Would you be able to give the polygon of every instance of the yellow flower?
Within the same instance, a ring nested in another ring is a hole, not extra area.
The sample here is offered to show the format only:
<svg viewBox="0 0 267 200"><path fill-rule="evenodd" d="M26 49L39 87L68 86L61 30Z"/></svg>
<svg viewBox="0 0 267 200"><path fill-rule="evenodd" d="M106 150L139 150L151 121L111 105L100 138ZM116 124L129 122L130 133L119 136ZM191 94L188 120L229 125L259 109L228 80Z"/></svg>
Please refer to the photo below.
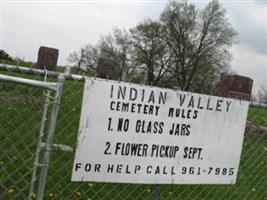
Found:
<svg viewBox="0 0 267 200"><path fill-rule="evenodd" d="M12 189L11 187L9 190L8 188L8 193L13 193L14 191L13 187Z"/></svg>
<svg viewBox="0 0 267 200"><path fill-rule="evenodd" d="M77 197L78 196L81 196L81 192L76 192Z"/></svg>
<svg viewBox="0 0 267 200"><path fill-rule="evenodd" d="M0 165L3 165L4 163L4 161L0 161Z"/></svg>
<svg viewBox="0 0 267 200"><path fill-rule="evenodd" d="M32 197L35 198L36 198L36 194L34 193L32 193Z"/></svg>
<svg viewBox="0 0 267 200"><path fill-rule="evenodd" d="M254 192L257 190L254 188L253 187L251 191Z"/></svg>
<svg viewBox="0 0 267 200"><path fill-rule="evenodd" d="M53 193L49 193L48 195L49 197L53 197L55 195Z"/></svg>
<svg viewBox="0 0 267 200"><path fill-rule="evenodd" d="M151 192L151 190L149 189L147 189L147 192Z"/></svg>

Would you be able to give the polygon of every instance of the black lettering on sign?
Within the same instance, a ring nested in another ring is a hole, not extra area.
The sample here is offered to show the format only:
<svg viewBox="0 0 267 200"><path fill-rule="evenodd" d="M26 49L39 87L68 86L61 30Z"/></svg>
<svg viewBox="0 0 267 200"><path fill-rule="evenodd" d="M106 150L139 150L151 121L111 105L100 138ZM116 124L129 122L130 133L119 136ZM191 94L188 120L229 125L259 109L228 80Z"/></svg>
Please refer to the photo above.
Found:
<svg viewBox="0 0 267 200"><path fill-rule="evenodd" d="M153 144L151 150L151 157L160 157L171 158L175 158L178 153L179 149L179 147L178 146L174 146L164 145Z"/></svg>
<svg viewBox="0 0 267 200"><path fill-rule="evenodd" d="M75 166L75 171L77 171L81 169L85 171L85 172L89 172L91 171L96 172L100 172L101 166L100 164L83 163L76 163Z"/></svg>
<svg viewBox="0 0 267 200"><path fill-rule="evenodd" d="M110 142L106 142L106 148L104 152L105 155L111 155L110 151L109 153L108 151L110 147Z"/></svg>
<svg viewBox="0 0 267 200"><path fill-rule="evenodd" d="M167 93L162 91L156 92L153 90L139 89L133 88L135 87L120 86L116 87L116 86L111 85L110 94L110 98L116 98L119 100L124 100L131 101L142 100L140 101L144 103L159 104L164 104L166 103Z"/></svg>
<svg viewBox="0 0 267 200"><path fill-rule="evenodd" d="M110 110L115 110L115 102L113 101L111 101L110 106Z"/></svg>
<svg viewBox="0 0 267 200"><path fill-rule="evenodd" d="M150 96L148 100L148 103L155 103L154 91L151 91Z"/></svg>
<svg viewBox="0 0 267 200"><path fill-rule="evenodd" d="M161 134L163 131L164 122L158 122L141 120L137 120L136 123L136 130L135 128L136 133L153 133L157 134L155 133Z"/></svg>
<svg viewBox="0 0 267 200"><path fill-rule="evenodd" d="M111 127L112 118L110 118L112 117L108 118L108 131L112 131L113 129Z"/></svg>
<svg viewBox="0 0 267 200"><path fill-rule="evenodd" d="M171 129L170 128L169 133L170 135L183 136L189 136L190 134L190 127L192 127L188 124L179 124L173 123Z"/></svg>
<svg viewBox="0 0 267 200"><path fill-rule="evenodd" d="M187 119L196 119L198 116L198 111L196 110L187 109L175 108L171 107L169 108L168 117L186 118Z"/></svg>
<svg viewBox="0 0 267 200"><path fill-rule="evenodd" d="M119 86L118 90L117 99L121 99L120 98L124 99L126 94L126 87Z"/></svg>
<svg viewBox="0 0 267 200"><path fill-rule="evenodd" d="M229 108L232 102L230 101L226 101L227 107L227 113L229 110Z"/></svg>
<svg viewBox="0 0 267 200"><path fill-rule="evenodd" d="M191 147L185 147L184 150L184 156L182 156L186 159L202 159L201 155L202 149L203 148Z"/></svg>
<svg viewBox="0 0 267 200"><path fill-rule="evenodd" d="M213 110L211 106L210 108L210 98L208 98L207 105L207 110Z"/></svg>
<svg viewBox="0 0 267 200"><path fill-rule="evenodd" d="M221 99L217 100L216 109L216 111L221 111L221 105L223 101L224 100Z"/></svg>
<svg viewBox="0 0 267 200"><path fill-rule="evenodd" d="M136 165L135 168L134 173L136 174L139 170L140 172L141 166L140 165Z"/></svg>
<svg viewBox="0 0 267 200"><path fill-rule="evenodd" d="M179 98L180 96L180 107L182 107L184 103L185 99L185 95L180 94Z"/></svg>
<svg viewBox="0 0 267 200"><path fill-rule="evenodd" d="M137 89L133 88L130 88L130 91L129 100L132 101L136 100L137 96Z"/></svg>
<svg viewBox="0 0 267 200"><path fill-rule="evenodd" d="M114 164L108 164L107 171L107 173L113 173L114 168Z"/></svg>
<svg viewBox="0 0 267 200"><path fill-rule="evenodd" d="M189 107L194 108L194 97L192 95L189 101L188 108L191 108Z"/></svg>
<svg viewBox="0 0 267 200"><path fill-rule="evenodd" d="M150 165L148 165L147 168L146 172L147 170L147 174L151 174L152 172L152 166Z"/></svg>
<svg viewBox="0 0 267 200"><path fill-rule="evenodd" d="M119 118L118 120L118 124L117 131L120 132L122 131L127 132L129 128L129 119Z"/></svg>
<svg viewBox="0 0 267 200"><path fill-rule="evenodd" d="M76 163L75 166L75 171L78 171L79 168L80 170L82 163Z"/></svg>
<svg viewBox="0 0 267 200"><path fill-rule="evenodd" d="M127 103L123 102L122 104L121 111L124 112L128 112L129 108L129 103Z"/></svg>
<svg viewBox="0 0 267 200"><path fill-rule="evenodd" d="M161 92L160 91L159 100L158 104L162 104L161 103L165 104L167 96L167 92L163 92L165 93Z"/></svg>
<svg viewBox="0 0 267 200"><path fill-rule="evenodd" d="M111 85L111 89L110 98L113 98L113 91L114 87L115 86Z"/></svg>
<svg viewBox="0 0 267 200"><path fill-rule="evenodd" d="M205 107L201 106L201 97L198 98L198 103L197 108L199 109L203 109Z"/></svg>
<svg viewBox="0 0 267 200"><path fill-rule="evenodd" d="M118 164L117 166L116 173L121 173L122 171L122 164Z"/></svg>
<svg viewBox="0 0 267 200"><path fill-rule="evenodd" d="M92 167L90 163L86 163L85 166L85 171L87 172L91 171L91 167Z"/></svg>
<svg viewBox="0 0 267 200"><path fill-rule="evenodd" d="M128 156L146 157L147 156L148 144L136 143L125 143L117 142L115 146L115 155Z"/></svg>

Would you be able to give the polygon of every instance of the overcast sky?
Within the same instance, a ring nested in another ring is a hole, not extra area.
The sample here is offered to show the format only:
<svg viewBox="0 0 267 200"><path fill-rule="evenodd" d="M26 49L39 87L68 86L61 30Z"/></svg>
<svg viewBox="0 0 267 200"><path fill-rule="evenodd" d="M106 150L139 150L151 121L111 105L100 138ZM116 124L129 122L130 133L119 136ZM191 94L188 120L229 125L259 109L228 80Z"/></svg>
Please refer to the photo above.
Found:
<svg viewBox="0 0 267 200"><path fill-rule="evenodd" d="M36 63L38 50L40 46L45 46L54 47L59 49L59 64L63 65L67 64L67 57L71 51L78 50L87 43L95 44L100 35L104 35L111 31L113 27L125 28L129 28L146 18L158 19L160 14L166 5L168 1L137 1L114 1L110 0L102 1L92 1L88 0L78 1L58 1L10 0L0 0L1 10L1 16L0 48L5 50L13 57L17 56ZM238 37L239 43L231 48L234 58L231 64L233 70L238 74L251 77L254 81L254 93L261 84L267 84L267 1L264 0L260 1L252 0L250 1L221 1L223 5L227 10L227 15L230 22L238 33ZM206 5L208 1L190 1L195 3L200 8Z"/></svg>

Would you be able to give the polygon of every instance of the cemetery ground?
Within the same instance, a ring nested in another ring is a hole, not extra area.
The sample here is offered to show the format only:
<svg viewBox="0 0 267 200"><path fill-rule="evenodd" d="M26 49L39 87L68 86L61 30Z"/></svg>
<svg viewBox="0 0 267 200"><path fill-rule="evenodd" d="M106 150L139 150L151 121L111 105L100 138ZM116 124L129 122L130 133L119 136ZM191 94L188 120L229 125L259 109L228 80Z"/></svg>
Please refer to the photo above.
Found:
<svg viewBox="0 0 267 200"><path fill-rule="evenodd" d="M0 153L0 181L1 187L5 187L5 191L0 191L1 199L11 199L16 198L19 192L20 199L28 195L29 187L29 183L31 179L31 170L33 165L43 106L43 89L0 82L0 151L5 153ZM215 199L252 200L264 200L267 196L266 187L267 189L267 134L263 135L256 133L245 134L239 170L237 181L235 185L161 185L160 190L160 195L161 199L194 199L198 200L203 199L211 200ZM153 185L122 184L85 182L83 183L75 182L71 182L71 175L74 156L74 152L53 151L51 157L46 186L45 199L65 199L63 200L79 199L149 199L153 190ZM56 131L53 143L70 145L75 149L79 123L83 89L83 82L66 80L64 85ZM262 108L250 107L248 117L249 120L258 125L267 126L267 109ZM36 76L30 75L23 75L25 77L36 78ZM36 190L32 196L36 198ZM8 75L22 75L14 73ZM38 77L39 81L44 78ZM6 73L4 70L0 73Z"/></svg>

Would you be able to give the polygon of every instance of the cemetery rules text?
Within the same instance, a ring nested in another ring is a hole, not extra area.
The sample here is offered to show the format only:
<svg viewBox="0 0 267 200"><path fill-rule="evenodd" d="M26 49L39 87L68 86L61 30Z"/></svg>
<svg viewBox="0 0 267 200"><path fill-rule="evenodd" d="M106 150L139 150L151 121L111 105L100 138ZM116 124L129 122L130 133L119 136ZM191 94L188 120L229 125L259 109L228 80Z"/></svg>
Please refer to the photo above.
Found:
<svg viewBox="0 0 267 200"><path fill-rule="evenodd" d="M160 88L120 82L97 79L87 79L85 85L78 138L72 174L72 181L85 181L131 183L164 184L234 184L237 176L249 102L238 100Z"/></svg>

